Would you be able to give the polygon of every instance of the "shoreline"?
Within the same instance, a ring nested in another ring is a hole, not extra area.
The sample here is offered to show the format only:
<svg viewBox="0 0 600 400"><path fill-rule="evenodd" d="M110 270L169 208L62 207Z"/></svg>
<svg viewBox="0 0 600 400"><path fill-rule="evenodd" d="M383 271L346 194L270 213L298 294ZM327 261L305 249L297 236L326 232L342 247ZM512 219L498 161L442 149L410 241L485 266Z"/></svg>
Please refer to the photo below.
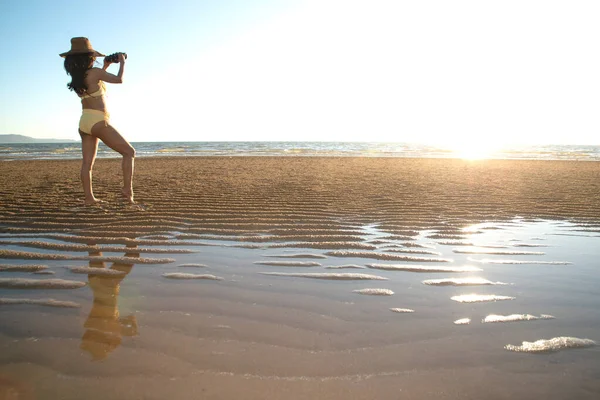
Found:
<svg viewBox="0 0 600 400"><path fill-rule="evenodd" d="M140 155L136 156L136 160L159 159L159 160L172 159L193 159L198 158L202 159L241 158L308 158L342 159L353 158L364 159L427 160L439 160L475 163L501 161L511 161L554 162L600 163L600 159L586 159L580 158L562 159L516 158L492 158L472 159L460 157L430 157L416 156L412 157L408 156L356 155L320 155L300 154L282 155L278 154L274 155L253 154L233 155L203 155L183 154L181 155L168 155L152 156ZM25 158L13 159L4 158L0 155L0 162L36 162L59 161L81 161L81 156L75 156L67 158L50 158L28 159ZM111 152L118 155L105 156L98 153L96 160L120 160L121 156L116 153Z"/></svg>

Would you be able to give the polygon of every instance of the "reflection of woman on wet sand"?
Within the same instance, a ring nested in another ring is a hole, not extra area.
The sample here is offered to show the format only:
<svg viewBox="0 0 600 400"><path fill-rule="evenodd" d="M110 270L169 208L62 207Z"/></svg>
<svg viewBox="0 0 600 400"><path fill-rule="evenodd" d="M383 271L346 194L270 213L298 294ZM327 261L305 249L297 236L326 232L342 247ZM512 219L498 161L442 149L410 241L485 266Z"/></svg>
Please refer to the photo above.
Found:
<svg viewBox="0 0 600 400"><path fill-rule="evenodd" d="M137 322L135 316L120 317L118 307L118 300L121 282L132 270L134 264L114 263L109 270L122 273L111 276L104 276L88 274L88 283L94 294L93 305L87 319L84 323L86 330L82 337L80 348L89 352L95 361L104 359L121 344L122 336L137 336ZM104 262L90 261L89 266L93 268L105 268ZM90 253L90 256L98 256L102 253Z"/></svg>

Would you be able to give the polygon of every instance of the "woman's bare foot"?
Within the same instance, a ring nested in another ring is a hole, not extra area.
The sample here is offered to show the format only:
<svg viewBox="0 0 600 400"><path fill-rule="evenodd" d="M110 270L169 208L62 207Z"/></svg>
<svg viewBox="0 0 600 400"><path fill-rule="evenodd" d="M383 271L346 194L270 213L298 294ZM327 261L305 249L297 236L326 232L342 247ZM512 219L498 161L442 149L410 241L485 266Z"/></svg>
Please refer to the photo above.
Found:
<svg viewBox="0 0 600 400"><path fill-rule="evenodd" d="M135 202L133 197L133 193L134 192L123 189L121 192L122 195L124 200L131 204L135 204Z"/></svg>
<svg viewBox="0 0 600 400"><path fill-rule="evenodd" d="M103 200L98 199L94 197L95 198L87 199L87 197L84 201L85 206L92 206L101 203L105 203L105 201Z"/></svg>

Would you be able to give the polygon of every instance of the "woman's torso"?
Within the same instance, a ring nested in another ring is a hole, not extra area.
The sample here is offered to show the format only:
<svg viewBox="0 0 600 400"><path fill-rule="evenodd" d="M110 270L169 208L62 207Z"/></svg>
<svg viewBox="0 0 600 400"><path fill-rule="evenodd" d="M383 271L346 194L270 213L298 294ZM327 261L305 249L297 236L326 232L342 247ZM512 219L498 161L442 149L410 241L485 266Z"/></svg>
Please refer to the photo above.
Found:
<svg viewBox="0 0 600 400"><path fill-rule="evenodd" d="M85 82L88 89L84 95L80 96L82 103L82 109L91 109L106 112L106 105L104 95L105 87L103 81L99 80L93 70L89 70L85 78Z"/></svg>

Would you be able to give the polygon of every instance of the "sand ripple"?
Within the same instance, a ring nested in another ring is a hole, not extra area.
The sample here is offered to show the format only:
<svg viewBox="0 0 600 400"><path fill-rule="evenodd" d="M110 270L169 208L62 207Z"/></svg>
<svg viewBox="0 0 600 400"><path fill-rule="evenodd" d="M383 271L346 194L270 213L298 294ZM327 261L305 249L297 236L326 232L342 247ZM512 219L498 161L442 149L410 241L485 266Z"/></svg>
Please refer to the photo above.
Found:
<svg viewBox="0 0 600 400"><path fill-rule="evenodd" d="M162 276L169 279L179 279L183 280L188 279L195 279L216 280L224 280L222 279L224 278L209 274L201 274L179 273L163 273Z"/></svg>
<svg viewBox="0 0 600 400"><path fill-rule="evenodd" d="M465 235L444 234L443 234L431 234L426 236L426 237L432 239L443 239L460 240L465 239Z"/></svg>
<svg viewBox="0 0 600 400"><path fill-rule="evenodd" d="M44 265L0 265L0 272L4 271L11 272L35 272L44 270L48 268L48 266Z"/></svg>
<svg viewBox="0 0 600 400"><path fill-rule="evenodd" d="M337 257L345 257L368 258L386 260L393 260L415 262L451 262L447 259L406 256L393 254L378 253L372 252L348 251L330 251L325 254L327 255Z"/></svg>
<svg viewBox="0 0 600 400"><path fill-rule="evenodd" d="M501 282L493 282L483 278L473 277L467 278L448 278L440 279L424 280L422 283L426 285L437 286L464 286L487 285L507 285L507 283Z"/></svg>
<svg viewBox="0 0 600 400"><path fill-rule="evenodd" d="M460 240L441 240L436 242L441 245L461 246L472 246L474 245L472 242Z"/></svg>
<svg viewBox="0 0 600 400"><path fill-rule="evenodd" d="M592 340L573 337L556 337L551 339L543 339L532 342L528 342L524 341L521 346L515 345L507 345L503 348L507 350L518 352L535 353L554 352L566 349L582 348L595 346L596 342Z"/></svg>
<svg viewBox="0 0 600 400"><path fill-rule="evenodd" d="M516 251L504 250L502 251L498 250L474 249L467 249L469 250L461 249L453 249L453 253L468 254L477 254L500 255L545 255L545 252L523 251Z"/></svg>
<svg viewBox="0 0 600 400"><path fill-rule="evenodd" d="M328 269L364 269L367 267L355 264L346 264L348 265L332 266L326 266L323 268Z"/></svg>
<svg viewBox="0 0 600 400"><path fill-rule="evenodd" d="M468 266L458 267L434 266L408 265L392 264L366 264L369 268L385 270L396 271L419 272L427 273L438 272L475 272L482 271L480 268Z"/></svg>
<svg viewBox="0 0 600 400"><path fill-rule="evenodd" d="M259 273L265 275L280 276L297 277L318 279L337 280L388 280L388 278L383 277L375 275L355 273L293 273L271 272L261 272Z"/></svg>
<svg viewBox="0 0 600 400"><path fill-rule="evenodd" d="M321 266L321 264L317 262L304 261L257 261L253 263L255 264L273 266L296 267L310 267Z"/></svg>
<svg viewBox="0 0 600 400"><path fill-rule="evenodd" d="M185 263L187 264L181 264L176 267L189 268L205 268L208 266L204 264L189 263Z"/></svg>
<svg viewBox="0 0 600 400"><path fill-rule="evenodd" d="M466 295L460 295L451 297L451 300L464 303L483 302L488 302L506 300L514 300L515 297L496 295L487 295L470 294Z"/></svg>
<svg viewBox="0 0 600 400"><path fill-rule="evenodd" d="M57 279L41 279L39 280L35 279L13 278L0 278L0 288L32 289L70 289L79 288L85 286L85 282L67 280Z"/></svg>
<svg viewBox="0 0 600 400"><path fill-rule="evenodd" d="M370 244L358 242L290 242L288 243L280 243L272 244L267 247L272 248L304 248L327 249L354 249L373 250L377 248L376 246Z"/></svg>
<svg viewBox="0 0 600 400"><path fill-rule="evenodd" d="M37 253L17 251L7 250L0 250L0 258L19 259L57 260L86 260L100 262L112 262L128 264L162 264L171 263L175 261L174 259L166 258L162 259L154 258L128 257L79 256L75 256L62 254L57 254Z"/></svg>
<svg viewBox="0 0 600 400"><path fill-rule="evenodd" d="M540 314L542 315L538 316L540 317L528 314L514 314L503 316L505 315L498 315L492 314L485 317L482 321L482 323L487 323L510 322L522 321L541 320L554 319L555 317L551 315Z"/></svg>
<svg viewBox="0 0 600 400"><path fill-rule="evenodd" d="M104 268L82 267L72 267L68 268L71 272L79 274L84 274L102 276L123 276L127 274L122 271L111 269Z"/></svg>
<svg viewBox="0 0 600 400"><path fill-rule="evenodd" d="M33 272L33 274L42 275L54 275L55 273L54 271L48 270L39 270L41 271L37 271Z"/></svg>
<svg viewBox="0 0 600 400"><path fill-rule="evenodd" d="M441 255L441 253L436 251L428 250L421 250L405 248L389 248L387 249L383 250L387 252L398 253L412 254L433 255L437 255L437 256Z"/></svg>
<svg viewBox="0 0 600 400"><path fill-rule="evenodd" d="M74 302L68 301L61 301L53 299L45 299L9 298L0 298L0 305L19 305L23 304L32 305L37 305L53 307L64 308L79 308L80 304Z"/></svg>
<svg viewBox="0 0 600 400"><path fill-rule="evenodd" d="M19 246L62 251L89 252L117 252L154 253L176 253L180 254L195 253L195 250L187 249L150 248L145 248L117 246L102 246L94 245L72 244L62 244L37 241L0 241L0 244L11 245L19 245Z"/></svg>
<svg viewBox="0 0 600 400"><path fill-rule="evenodd" d="M520 265L518 264L525 265L571 265L571 262L563 261L544 261L534 260L530 261L514 260L506 260L484 259L479 260L472 260L470 261L478 262L486 264L511 264Z"/></svg>
<svg viewBox="0 0 600 400"><path fill-rule="evenodd" d="M366 295L390 296L394 294L393 290L379 288L366 288L364 289L360 289L352 291L355 293Z"/></svg>
<svg viewBox="0 0 600 400"><path fill-rule="evenodd" d="M325 259L328 257L326 256L321 254L307 253L297 253L295 254L290 254L268 255L263 255L264 257L281 258L308 258L321 259Z"/></svg>

